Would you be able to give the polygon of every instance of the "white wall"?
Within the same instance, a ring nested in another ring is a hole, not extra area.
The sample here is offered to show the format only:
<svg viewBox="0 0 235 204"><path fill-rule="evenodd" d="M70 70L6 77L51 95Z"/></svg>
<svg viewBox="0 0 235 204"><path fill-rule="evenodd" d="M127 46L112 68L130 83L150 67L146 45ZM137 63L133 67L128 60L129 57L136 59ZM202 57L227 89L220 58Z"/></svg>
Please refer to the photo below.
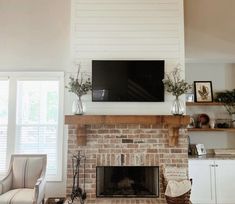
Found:
<svg viewBox="0 0 235 204"><path fill-rule="evenodd" d="M0 71L65 71L69 69L70 61L70 0L9 0L0 0ZM67 141L66 134L64 140L63 176L63 182L49 182L47 186L47 196L63 196L65 193L66 173Z"/></svg>
<svg viewBox="0 0 235 204"><path fill-rule="evenodd" d="M69 50L70 48L69 40L70 16L70 0L39 0L41 1L33 0L0 0L0 71L5 70L7 71L12 70L16 71L29 70L65 70L68 66L68 62L70 54Z"/></svg>
<svg viewBox="0 0 235 204"><path fill-rule="evenodd" d="M222 62L235 62L235 26L233 26L235 18L235 14L234 10L235 6L235 0L184 0L185 10L185 33L186 55L186 59L189 61L199 61Z"/></svg>
<svg viewBox="0 0 235 204"><path fill-rule="evenodd" d="M233 89L235 86L235 79L234 81L235 73L235 64L231 63L186 63L185 67L186 79L188 82L193 83L193 81L201 81L205 80L206 81L212 81L213 91L215 92L228 89Z"/></svg>
<svg viewBox="0 0 235 204"><path fill-rule="evenodd" d="M185 65L186 73L186 81L193 83L193 81L212 81L213 92L216 92L224 90L230 90L235 88L235 64L226 63L189 63ZM201 143L205 144L205 147L209 149L220 148L235 148L235 140L234 133L220 132L190 132L191 143L195 144L196 143ZM230 116L227 112L223 106L199 106L191 107L191 106L187 108L187 114L189 115L207 113L211 119L223 119L230 118Z"/></svg>
<svg viewBox="0 0 235 204"><path fill-rule="evenodd" d="M166 60L166 71L170 71L178 63L184 64L184 39L183 16L183 0L106 0L72 0L72 54L73 58L81 62L83 70L91 72L91 59L162 59ZM170 114L171 99L167 95L165 103L98 103L91 102L90 96L84 98L86 101L86 114Z"/></svg>

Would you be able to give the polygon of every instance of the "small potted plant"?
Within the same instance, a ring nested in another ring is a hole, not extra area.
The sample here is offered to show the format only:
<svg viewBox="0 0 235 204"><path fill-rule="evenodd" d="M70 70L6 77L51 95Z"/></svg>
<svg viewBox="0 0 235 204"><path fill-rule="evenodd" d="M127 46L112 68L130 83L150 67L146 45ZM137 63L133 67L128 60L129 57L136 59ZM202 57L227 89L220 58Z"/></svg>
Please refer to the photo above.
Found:
<svg viewBox="0 0 235 204"><path fill-rule="evenodd" d="M77 97L77 98L73 103L72 110L73 114L77 114L80 115L84 113L84 111L82 101L82 96L87 94L92 88L90 77L89 77L85 79L84 75L80 72L80 64L75 65L78 67L77 70L76 77L70 76L69 79L68 85L65 87L69 90L67 91L74 93Z"/></svg>
<svg viewBox="0 0 235 204"><path fill-rule="evenodd" d="M184 105L180 99L179 100L179 96L188 92L192 87L192 85L188 83L183 79L181 78L181 74L179 74L183 71L180 69L180 65L178 65L172 72L168 73L165 74L165 79L163 79L163 82L167 92L171 93L172 95L176 97L172 105L171 112L174 115L183 115L185 110Z"/></svg>
<svg viewBox="0 0 235 204"><path fill-rule="evenodd" d="M227 111L231 116L232 118L232 123L234 128L235 126L235 89L234 89L230 91L229 90L222 92L217 92L216 95L215 100L216 102L220 102L223 103L223 104Z"/></svg>

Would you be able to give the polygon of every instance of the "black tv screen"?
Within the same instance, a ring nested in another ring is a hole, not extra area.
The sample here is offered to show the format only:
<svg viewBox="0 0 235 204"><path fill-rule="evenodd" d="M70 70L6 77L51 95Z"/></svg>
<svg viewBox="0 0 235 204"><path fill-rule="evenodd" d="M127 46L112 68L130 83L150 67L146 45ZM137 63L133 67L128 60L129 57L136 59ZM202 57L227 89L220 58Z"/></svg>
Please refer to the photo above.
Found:
<svg viewBox="0 0 235 204"><path fill-rule="evenodd" d="M97 102L101 101L120 102L164 102L164 86L162 80L164 77L164 60L99 60L92 60L92 101Z"/></svg>

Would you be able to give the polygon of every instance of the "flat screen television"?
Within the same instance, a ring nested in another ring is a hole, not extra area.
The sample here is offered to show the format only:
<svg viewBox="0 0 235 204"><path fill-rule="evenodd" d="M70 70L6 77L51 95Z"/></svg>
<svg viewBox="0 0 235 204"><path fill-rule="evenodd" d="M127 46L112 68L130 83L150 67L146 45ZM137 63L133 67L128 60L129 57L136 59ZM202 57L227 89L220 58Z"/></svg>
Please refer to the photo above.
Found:
<svg viewBox="0 0 235 204"><path fill-rule="evenodd" d="M102 102L106 101L115 102L164 102L164 86L162 80L164 77L164 60L92 60L92 102Z"/></svg>

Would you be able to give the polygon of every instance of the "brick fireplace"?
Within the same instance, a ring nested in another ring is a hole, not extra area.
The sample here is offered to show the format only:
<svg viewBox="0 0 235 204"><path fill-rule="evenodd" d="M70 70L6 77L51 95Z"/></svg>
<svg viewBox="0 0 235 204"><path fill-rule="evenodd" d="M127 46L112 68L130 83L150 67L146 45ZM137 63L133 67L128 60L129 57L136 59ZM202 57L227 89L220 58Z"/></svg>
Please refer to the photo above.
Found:
<svg viewBox="0 0 235 204"><path fill-rule="evenodd" d="M66 116L65 123L68 124L68 151L67 186L67 195L70 195L72 187L72 155L76 154L79 150L86 155L86 166L85 171L87 199L87 203L98 203L107 204L111 203L130 204L144 204L146 203L161 204L165 203L164 193L162 181L163 169L164 166L169 166L188 167L188 148L187 131L185 127L189 120L187 116L180 117L170 116L170 121L168 116L167 120L163 117L155 117L153 121L143 116L136 117L136 121L121 119L122 123L118 120L108 120L111 118L106 118L102 120L87 120L84 121L82 117L87 117L85 116ZM96 198L96 166L147 166L159 166L159 197L151 198ZM176 128L173 132L179 129L179 136L175 145L169 144L171 128ZM81 168L80 174L83 179L83 170ZM79 183L84 183L82 178ZM81 137L83 138L81 142Z"/></svg>

